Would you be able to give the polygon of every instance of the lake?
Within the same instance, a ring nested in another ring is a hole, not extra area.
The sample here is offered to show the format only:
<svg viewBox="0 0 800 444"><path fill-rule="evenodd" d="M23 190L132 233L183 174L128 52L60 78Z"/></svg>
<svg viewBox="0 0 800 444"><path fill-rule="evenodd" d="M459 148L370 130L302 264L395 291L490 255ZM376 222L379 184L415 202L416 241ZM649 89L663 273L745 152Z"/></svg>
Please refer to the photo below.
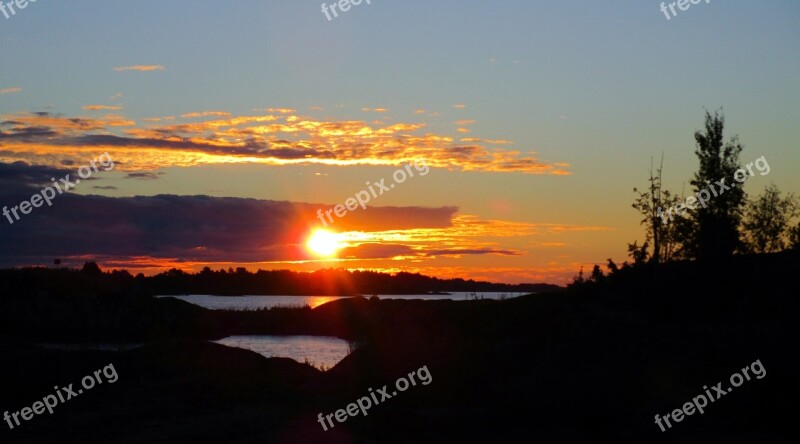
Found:
<svg viewBox="0 0 800 444"><path fill-rule="evenodd" d="M180 296L155 296L159 298L172 297L212 310L252 310L276 307L300 307L307 306L314 308L325 303L344 298L347 296L297 296L275 295L225 296L203 295L182 295ZM419 295L376 295L380 299L398 299L445 300L449 299L462 301L476 298L491 299L503 299L517 297L528 293L492 292L477 293L467 292L454 292L448 295L433 295L429 294Z"/></svg>
<svg viewBox="0 0 800 444"><path fill-rule="evenodd" d="M339 338L322 336L279 336L257 335L244 335L242 336L231 336L219 340L211 341L221 345L240 348L256 352L267 358L274 357L290 358L300 363L306 362L319 369L328 370L334 366L352 351L349 342ZM92 351L113 351L118 352L136 349L142 347L144 343L38 343L37 346L47 349L77 352Z"/></svg>
<svg viewBox="0 0 800 444"><path fill-rule="evenodd" d="M232 336L212 342L222 345L250 350L267 357L287 357L301 363L306 362L318 368L330 369L351 352L349 343L341 338L318 336L282 336L247 335L243 336ZM211 310L252 310L276 307L302 307L307 305L312 308L346 297L342 296L298 296L276 295L225 296L203 295L183 295L179 296L156 296L160 298L173 297ZM463 301L476 298L493 299L498 300L520 296L529 293L488 293L454 292L448 295L376 295L380 299L459 300Z"/></svg>
<svg viewBox="0 0 800 444"><path fill-rule="evenodd" d="M249 335L247 336L231 336L214 342L222 345L250 350L258 353L266 357L281 357L290 358L301 363L307 362L316 368L329 370L351 352L349 342L339 338L320 336L275 336Z"/></svg>

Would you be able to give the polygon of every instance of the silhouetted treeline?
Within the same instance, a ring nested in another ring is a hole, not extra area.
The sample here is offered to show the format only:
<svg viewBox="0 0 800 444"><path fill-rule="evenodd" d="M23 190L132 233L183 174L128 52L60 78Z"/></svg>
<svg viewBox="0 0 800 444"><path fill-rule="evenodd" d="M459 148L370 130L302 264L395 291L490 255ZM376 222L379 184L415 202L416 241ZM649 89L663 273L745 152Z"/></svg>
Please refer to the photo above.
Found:
<svg viewBox="0 0 800 444"><path fill-rule="evenodd" d="M82 270L34 268L11 270L0 270L0 290L15 294L37 292L66 292L83 295L109 293L152 295L206 294L219 295L326 295L421 294L441 292L515 292L526 293L554 291L561 287L548 284L505 284L459 279L442 279L404 272L393 275L370 271L324 270L308 273L283 270L250 272L243 268L214 271L207 267L198 273L189 273L175 269L149 277L139 274L134 277L125 270L103 273L95 263L87 262Z"/></svg>
<svg viewBox="0 0 800 444"><path fill-rule="evenodd" d="M560 287L547 284L525 284L511 285L460 279L442 279L403 272L393 275L371 271L321 270L310 273L296 272L285 270L250 272L243 268L214 271L206 267L201 272L194 274L175 269L150 277L139 278L150 293L164 295L189 294L238 295L317 295L424 294L434 292L534 292L552 291Z"/></svg>

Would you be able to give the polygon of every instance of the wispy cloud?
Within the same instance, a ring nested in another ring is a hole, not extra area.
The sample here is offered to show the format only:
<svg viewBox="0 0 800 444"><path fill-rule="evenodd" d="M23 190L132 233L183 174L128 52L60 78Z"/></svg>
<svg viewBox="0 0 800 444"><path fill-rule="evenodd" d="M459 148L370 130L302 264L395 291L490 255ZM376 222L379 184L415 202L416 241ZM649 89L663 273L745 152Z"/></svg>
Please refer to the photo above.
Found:
<svg viewBox="0 0 800 444"><path fill-rule="evenodd" d="M491 139L469 138L462 138L460 142L467 143L473 143L493 145L513 145L515 142L507 140L499 139ZM561 164L560 166L569 167L569 164ZM557 163L553 165L559 166L560 165Z"/></svg>
<svg viewBox="0 0 800 444"><path fill-rule="evenodd" d="M398 166L413 160L424 159L430 167L461 171L518 172L534 174L570 175L567 162L544 162L533 152L526 153L501 146L511 143L500 139L463 138L457 141L452 135L430 132L426 123L420 121L389 123L372 120L321 120L303 115L279 113L235 117L221 110L183 114L185 118L208 116L222 118L199 121L160 121L154 118L142 120L143 125L120 116L109 115L101 118L69 117L45 112L4 115L0 124L0 144L5 145L0 161L30 161L55 163L68 156L80 159L81 153L101 147L119 160L120 170L131 172L153 170L165 167L231 163L258 163L276 165L303 164L340 165L375 165Z"/></svg>
<svg viewBox="0 0 800 444"><path fill-rule="evenodd" d="M258 108L253 110L256 112L265 112L269 113L288 114L293 114L297 112L295 109L289 108Z"/></svg>
<svg viewBox="0 0 800 444"><path fill-rule="evenodd" d="M129 179L150 180L155 180L160 178L160 176L164 174L160 172L158 173L146 171L147 172L138 172L128 173L125 177Z"/></svg>
<svg viewBox="0 0 800 444"><path fill-rule="evenodd" d="M204 112L194 112L181 115L182 118L195 118L212 116L217 117L229 117L232 115L228 112L214 111L206 111Z"/></svg>
<svg viewBox="0 0 800 444"><path fill-rule="evenodd" d="M22 92L22 88L15 87L12 87L8 88L0 89L0 94L4 94L17 93Z"/></svg>
<svg viewBox="0 0 800 444"><path fill-rule="evenodd" d="M110 110L122 110L124 107L120 105L87 105L82 107L85 110L95 111Z"/></svg>
<svg viewBox="0 0 800 444"><path fill-rule="evenodd" d="M165 67L161 65L134 65L130 66L113 67L114 71L145 71L143 72L150 71L164 71Z"/></svg>

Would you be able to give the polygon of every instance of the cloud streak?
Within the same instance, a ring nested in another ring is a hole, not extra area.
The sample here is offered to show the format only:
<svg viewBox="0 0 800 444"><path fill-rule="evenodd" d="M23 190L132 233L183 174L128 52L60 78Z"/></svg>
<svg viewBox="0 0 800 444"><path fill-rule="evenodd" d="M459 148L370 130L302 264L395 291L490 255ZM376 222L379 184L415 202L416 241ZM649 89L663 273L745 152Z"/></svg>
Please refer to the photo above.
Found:
<svg viewBox="0 0 800 444"><path fill-rule="evenodd" d="M112 111L118 110L122 110L124 106L118 105L87 105L82 107L84 110L95 111L111 110Z"/></svg>
<svg viewBox="0 0 800 444"><path fill-rule="evenodd" d="M165 67L161 65L134 65L130 66L126 66L114 67L113 70L118 72L129 71L138 71L142 72L157 71L164 71Z"/></svg>
<svg viewBox="0 0 800 444"><path fill-rule="evenodd" d="M218 111L206 111L204 112L197 112L189 113L181 115L182 118L199 118L212 116L215 117L231 117L230 113Z"/></svg>
<svg viewBox="0 0 800 444"><path fill-rule="evenodd" d="M115 115L94 118L81 116L69 117L45 112L4 115L0 121L0 144L7 154L0 156L0 161L12 162L20 160L39 163L49 163L68 157L78 158L84 151L108 150L125 171L151 170L166 167L186 167L207 164L238 163L257 163L275 165L301 164L398 166L411 161L424 159L429 166L457 171L518 172L532 174L569 175L568 163L543 161L533 152L524 152L507 148L511 141L475 138L456 139L450 135L431 133L424 122L385 123L378 121L350 120L321 120L293 113L288 109L273 109L274 113L255 115L234 116L222 111L210 111L187 113L182 116L186 121L159 118L143 119L139 122ZM198 121L201 116L211 118Z"/></svg>

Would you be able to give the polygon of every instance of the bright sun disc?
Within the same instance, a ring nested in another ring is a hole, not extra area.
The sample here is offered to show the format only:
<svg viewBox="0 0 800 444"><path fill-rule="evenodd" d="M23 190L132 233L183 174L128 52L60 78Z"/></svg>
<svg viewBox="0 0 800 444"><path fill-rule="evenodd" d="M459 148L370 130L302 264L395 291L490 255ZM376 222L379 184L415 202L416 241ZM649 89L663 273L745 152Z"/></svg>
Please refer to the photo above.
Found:
<svg viewBox="0 0 800 444"><path fill-rule="evenodd" d="M339 240L336 234L327 230L315 230L307 240L306 245L309 250L316 255L326 257L333 256L340 248Z"/></svg>

